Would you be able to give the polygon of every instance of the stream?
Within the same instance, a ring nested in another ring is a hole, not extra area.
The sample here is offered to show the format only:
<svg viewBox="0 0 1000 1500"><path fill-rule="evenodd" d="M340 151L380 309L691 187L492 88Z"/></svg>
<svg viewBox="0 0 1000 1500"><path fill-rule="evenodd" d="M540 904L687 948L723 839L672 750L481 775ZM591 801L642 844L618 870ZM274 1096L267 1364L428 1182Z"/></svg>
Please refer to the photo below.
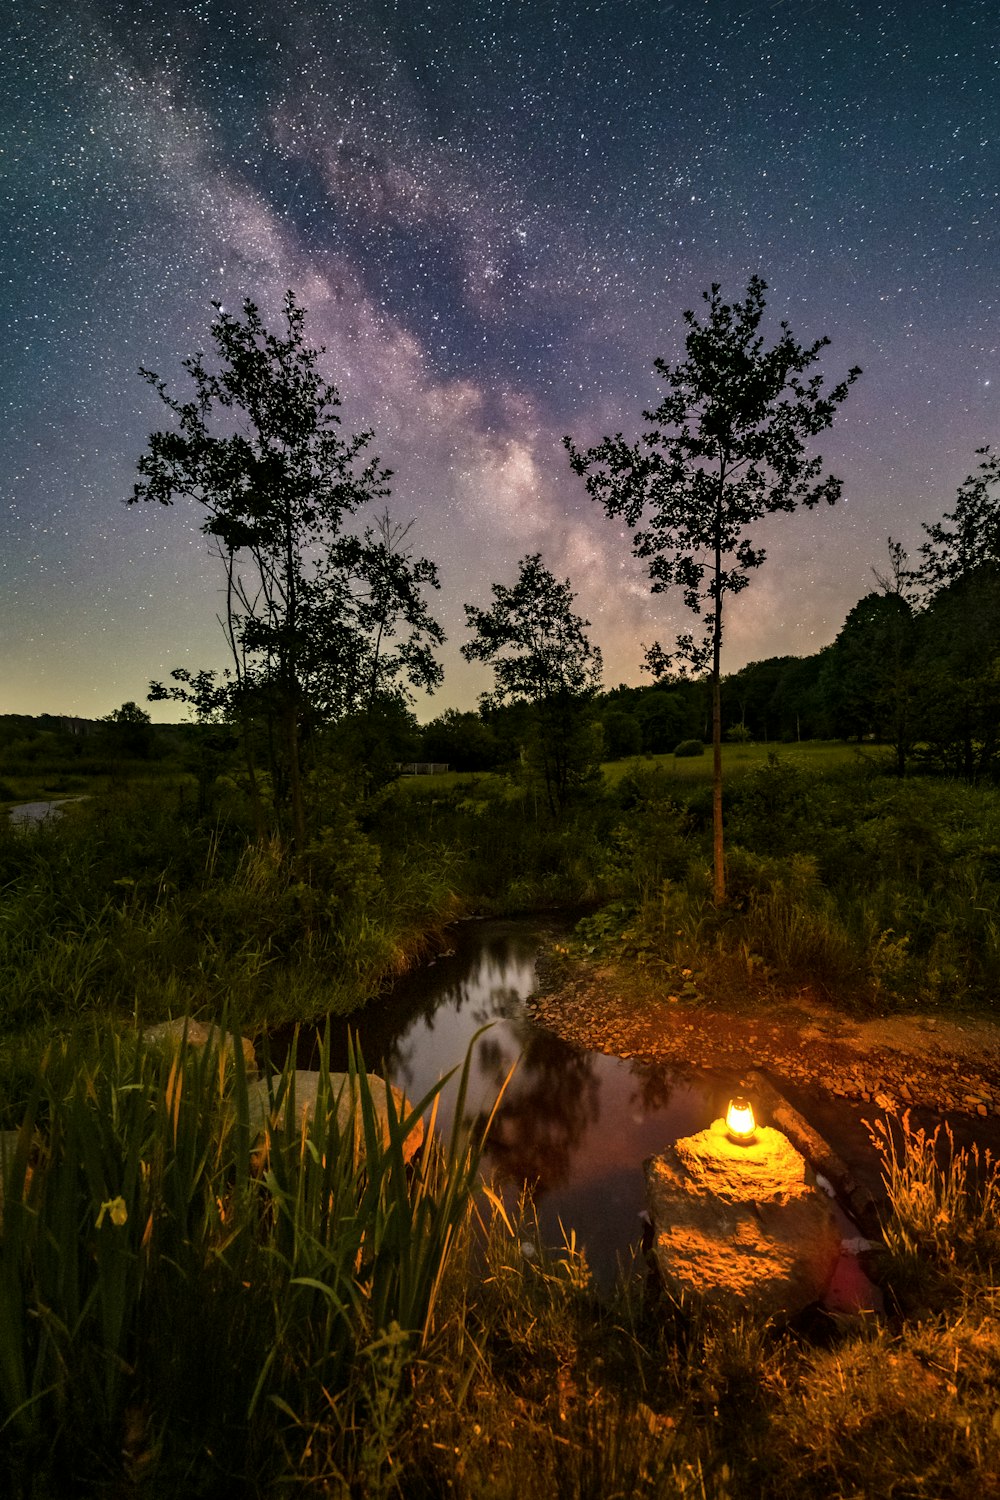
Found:
<svg viewBox="0 0 1000 1500"><path fill-rule="evenodd" d="M488 1139L484 1169L503 1184L512 1203L524 1183L532 1187L543 1241L557 1250L572 1229L598 1281L607 1284L640 1244L645 1195L642 1161L676 1138L699 1131L724 1112L733 1081L721 1075L681 1073L669 1067L616 1058L574 1047L533 1024L524 1002L536 985L535 960L541 945L566 929L550 920L487 920L466 922L453 931L454 948L398 983L390 994L351 1020L367 1069L384 1074L416 1103L447 1071L460 1067L472 1047L466 1117L487 1116L512 1065L516 1065ZM347 1026L334 1023L331 1036L331 1068L346 1068ZM453 1118L457 1080L452 1078L442 1097L438 1128L447 1131ZM317 1066L315 1032L299 1033L298 1066ZM275 1036L273 1056L280 1059L282 1039Z"/></svg>
<svg viewBox="0 0 1000 1500"><path fill-rule="evenodd" d="M20 825L36 825L50 818L61 816L63 806L68 803L84 800L80 795L53 800L28 802L16 804L9 809L9 818L12 823Z"/></svg>

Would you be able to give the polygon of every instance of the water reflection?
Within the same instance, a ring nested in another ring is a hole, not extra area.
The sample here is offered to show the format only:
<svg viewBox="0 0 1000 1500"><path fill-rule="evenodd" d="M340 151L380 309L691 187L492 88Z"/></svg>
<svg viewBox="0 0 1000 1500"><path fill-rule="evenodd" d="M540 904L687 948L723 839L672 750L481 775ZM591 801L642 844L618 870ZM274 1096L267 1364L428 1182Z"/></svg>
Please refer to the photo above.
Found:
<svg viewBox="0 0 1000 1500"><path fill-rule="evenodd" d="M521 1058L515 1075L501 1103L488 1142L488 1156L507 1180L529 1184L539 1195L566 1185L571 1179L575 1159L589 1130L598 1125L601 1115L601 1092L597 1055L580 1051L548 1033L528 1027L511 1028L522 1044ZM479 1046L496 1055L492 1078L502 1081L512 1060L506 1047L491 1034Z"/></svg>
<svg viewBox="0 0 1000 1500"><path fill-rule="evenodd" d="M606 1281L640 1236L645 1194L641 1162L671 1140L705 1127L719 1110L711 1088L676 1070L612 1058L573 1047L532 1023L524 1004L535 984L534 963L539 947L554 932L540 923L491 921L465 924L454 939L454 950L397 985L391 993L357 1018L356 1028L366 1066L384 1073L416 1102L473 1048L467 1109L470 1121L487 1118L512 1064L517 1066L495 1118L487 1150L487 1165L515 1194L525 1182L534 1190L542 1232L553 1246L562 1243L560 1225L575 1229L597 1274ZM331 1035L331 1066L346 1067L347 1026L340 1022ZM317 1037L303 1034L298 1045L298 1066L317 1066ZM443 1094L438 1125L449 1129L455 1104L454 1080Z"/></svg>

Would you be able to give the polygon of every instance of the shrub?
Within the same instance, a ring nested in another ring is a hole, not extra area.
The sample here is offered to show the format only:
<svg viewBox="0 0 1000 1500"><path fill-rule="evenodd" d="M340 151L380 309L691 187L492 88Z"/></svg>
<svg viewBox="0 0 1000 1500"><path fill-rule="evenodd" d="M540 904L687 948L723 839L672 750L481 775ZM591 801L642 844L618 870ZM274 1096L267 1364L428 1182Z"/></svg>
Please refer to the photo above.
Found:
<svg viewBox="0 0 1000 1500"><path fill-rule="evenodd" d="M814 784L802 769L771 753L765 763L751 770L734 785L731 791L732 810L728 820L729 841L770 854L788 853L803 845L809 848L822 810Z"/></svg>
<svg viewBox="0 0 1000 1500"><path fill-rule="evenodd" d="M674 748L674 758L689 758L705 755L705 746L701 740L691 739L682 741Z"/></svg>

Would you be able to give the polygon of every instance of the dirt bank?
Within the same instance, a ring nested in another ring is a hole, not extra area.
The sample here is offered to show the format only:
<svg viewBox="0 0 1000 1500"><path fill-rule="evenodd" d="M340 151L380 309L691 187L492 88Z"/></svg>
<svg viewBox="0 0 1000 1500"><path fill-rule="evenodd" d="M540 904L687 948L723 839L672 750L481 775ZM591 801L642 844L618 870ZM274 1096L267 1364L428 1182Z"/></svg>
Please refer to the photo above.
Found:
<svg viewBox="0 0 1000 1500"><path fill-rule="evenodd" d="M689 1069L745 1073L757 1068L769 1075L781 1091L848 1161L877 1196L882 1184L864 1120L882 1112L897 1116L910 1109L914 1122L931 1130L940 1119L949 1125L959 1146L977 1145L1000 1156L1000 1024L981 1015L913 1013L870 1018L848 1017L809 993L778 997L768 995L729 1006L717 1001L669 1001L646 976L574 960L540 964L540 989L530 1003L534 1019L569 1041L596 1051Z"/></svg>

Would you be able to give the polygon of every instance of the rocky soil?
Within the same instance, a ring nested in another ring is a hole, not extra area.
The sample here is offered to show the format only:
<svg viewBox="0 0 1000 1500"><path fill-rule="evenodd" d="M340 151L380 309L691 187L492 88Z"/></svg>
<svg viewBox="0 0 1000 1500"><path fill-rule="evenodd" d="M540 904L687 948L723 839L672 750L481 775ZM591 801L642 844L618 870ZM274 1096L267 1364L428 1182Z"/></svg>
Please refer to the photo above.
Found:
<svg viewBox="0 0 1000 1500"><path fill-rule="evenodd" d="M694 1070L724 1071L741 1076L760 1069L845 1159L876 1195L882 1187L865 1121L881 1112L897 1117L910 1110L914 1124L932 1129L939 1120L947 1124L958 1146L976 1145L1000 1158L1000 1023L981 1015L917 1013L866 1018L843 1014L813 995L742 997L735 1003L670 999L646 978L579 960L540 965L540 990L530 1003L534 1020L576 1045L618 1056Z"/></svg>
<svg viewBox="0 0 1000 1500"><path fill-rule="evenodd" d="M1000 1117L1000 1024L981 1015L927 1014L892 1015L865 1019L844 1015L807 993L728 1008L718 1003L671 1001L651 987L637 988L610 969L575 962L543 975L542 991L531 1002L535 1020L578 1045L624 1057L740 1072L759 1067L785 1082L891 1110L917 1106L939 1112L956 1112L980 1118Z"/></svg>

